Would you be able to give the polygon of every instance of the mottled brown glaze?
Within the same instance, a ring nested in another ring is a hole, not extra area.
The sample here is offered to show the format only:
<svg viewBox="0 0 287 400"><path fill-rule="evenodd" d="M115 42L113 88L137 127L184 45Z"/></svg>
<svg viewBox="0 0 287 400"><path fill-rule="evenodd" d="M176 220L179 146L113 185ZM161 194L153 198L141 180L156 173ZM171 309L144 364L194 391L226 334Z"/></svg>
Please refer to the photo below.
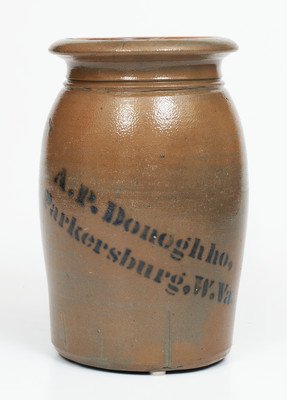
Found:
<svg viewBox="0 0 287 400"><path fill-rule="evenodd" d="M121 39L67 39L55 43L50 50L64 58L68 66L67 80L50 113L44 135L41 166L40 202L43 239L50 297L52 341L59 353L65 357L80 363L106 369L133 371L160 371L196 368L211 364L223 358L230 349L245 234L247 191L245 151L238 117L220 79L220 64L223 56L237 48L230 40L215 38L125 38Z"/></svg>

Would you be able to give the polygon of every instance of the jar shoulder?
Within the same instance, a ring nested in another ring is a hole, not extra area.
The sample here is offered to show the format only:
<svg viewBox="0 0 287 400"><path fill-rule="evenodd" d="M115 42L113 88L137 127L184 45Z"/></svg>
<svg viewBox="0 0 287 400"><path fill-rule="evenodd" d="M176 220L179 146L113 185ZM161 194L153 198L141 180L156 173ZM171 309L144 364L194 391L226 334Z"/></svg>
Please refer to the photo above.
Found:
<svg viewBox="0 0 287 400"><path fill-rule="evenodd" d="M231 135L233 132L241 134L241 127L238 115L231 99L227 91L221 87L210 90L203 88L184 88L169 90L155 89L129 90L105 88L98 88L81 87L62 90L55 102L49 117L61 124L65 121L63 128L76 131L81 135L90 130L98 131L105 129L105 134L129 138L139 131L145 130L145 135L158 135L162 133L170 137L187 132L199 135L203 131L212 134L228 131ZM77 130L80 126L83 129Z"/></svg>

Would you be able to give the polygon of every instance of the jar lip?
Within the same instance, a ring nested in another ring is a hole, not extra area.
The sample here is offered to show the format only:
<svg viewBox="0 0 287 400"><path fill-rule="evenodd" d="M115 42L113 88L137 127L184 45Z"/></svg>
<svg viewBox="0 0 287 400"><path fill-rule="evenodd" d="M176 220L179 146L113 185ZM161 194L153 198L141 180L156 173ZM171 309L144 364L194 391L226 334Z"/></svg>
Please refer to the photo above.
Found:
<svg viewBox="0 0 287 400"><path fill-rule="evenodd" d="M122 57L129 56L146 55L159 57L162 59L168 59L169 55L188 56L195 56L211 54L226 53L237 50L238 47L235 42L229 39L218 37L197 37L127 37L105 38L68 38L57 41L51 45L49 49L52 53L64 56L98 56L118 56Z"/></svg>

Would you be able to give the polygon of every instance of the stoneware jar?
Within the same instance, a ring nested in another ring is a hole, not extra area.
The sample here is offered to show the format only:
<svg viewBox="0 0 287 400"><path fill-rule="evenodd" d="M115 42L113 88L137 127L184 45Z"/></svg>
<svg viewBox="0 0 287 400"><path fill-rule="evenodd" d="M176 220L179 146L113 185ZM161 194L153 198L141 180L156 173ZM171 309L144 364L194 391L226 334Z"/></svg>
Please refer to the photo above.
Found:
<svg viewBox="0 0 287 400"><path fill-rule="evenodd" d="M49 50L64 59L68 66L67 79L49 115L44 134L41 164L40 197L42 232L49 289L52 341L60 355L76 362L104 369L154 372L189 369L210 365L224 358L231 346L234 319L245 233L247 193L246 161L242 134L237 114L220 78L220 64L223 57L236 49L236 45L226 38L185 38L66 39L54 43Z"/></svg>

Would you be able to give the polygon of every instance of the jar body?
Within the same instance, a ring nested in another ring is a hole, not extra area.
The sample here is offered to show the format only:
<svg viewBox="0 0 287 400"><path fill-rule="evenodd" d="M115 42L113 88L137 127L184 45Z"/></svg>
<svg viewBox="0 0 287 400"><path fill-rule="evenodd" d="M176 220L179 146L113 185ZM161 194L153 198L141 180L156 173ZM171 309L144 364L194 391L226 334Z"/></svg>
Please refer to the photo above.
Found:
<svg viewBox="0 0 287 400"><path fill-rule="evenodd" d="M51 112L45 132L41 165L41 213L43 240L49 286L52 340L60 354L77 362L101 368L132 371L174 370L196 368L211 364L223 358L230 349L245 232L246 212L246 164L242 136L235 111L226 92L219 85L193 86L171 82L162 86L155 83L87 83L69 84L60 94Z"/></svg>

